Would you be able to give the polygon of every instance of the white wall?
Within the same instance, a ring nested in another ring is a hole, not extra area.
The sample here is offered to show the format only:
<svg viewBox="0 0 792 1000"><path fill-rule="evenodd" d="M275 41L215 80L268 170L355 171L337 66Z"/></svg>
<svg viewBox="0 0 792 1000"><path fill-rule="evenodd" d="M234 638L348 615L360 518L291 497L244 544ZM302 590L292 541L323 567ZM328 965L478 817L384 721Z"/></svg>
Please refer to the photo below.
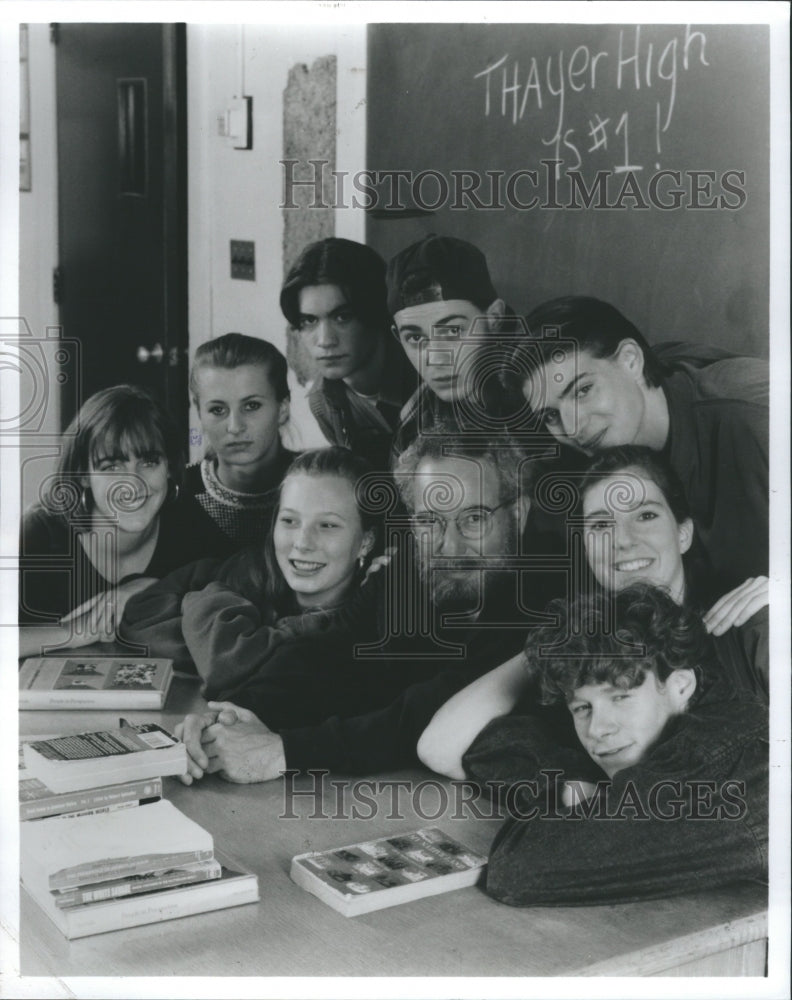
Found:
<svg viewBox="0 0 792 1000"><path fill-rule="evenodd" d="M282 247L282 97L290 67L329 54L337 55L337 169L353 172L365 166L366 26L187 25L188 120L188 220L190 356L202 341L232 330L263 336L285 351L285 324L277 302L283 274ZM49 24L29 24L31 109L32 192L20 192L19 285L19 314L27 320L34 337L44 337L46 328L58 325L58 310L52 299L52 271L57 262L57 192L55 90L55 49L49 40ZM254 150L235 152L217 132L217 118L241 91L254 98ZM292 398L293 447L325 444L304 400L305 391L294 382ZM258 273L254 283L229 278L229 241L234 238L255 240ZM363 211L340 208L336 213L336 235L362 240L366 237ZM43 432L54 437L61 428L56 393L50 395ZM35 498L35 483L23 485L23 506ZM36 463L37 480L55 464L51 459ZM197 415L192 411L191 426L198 428ZM55 455L51 444L43 454Z"/></svg>
<svg viewBox="0 0 792 1000"><path fill-rule="evenodd" d="M56 159L55 72L55 48L49 40L49 25L31 23L28 27L30 74L30 110L32 190L19 193L20 219L20 307L34 332L43 333L45 327L57 323L58 311L51 294L52 271L57 261L57 182Z"/></svg>
<svg viewBox="0 0 792 1000"><path fill-rule="evenodd" d="M32 170L31 191L19 192L19 316L26 320L34 340L47 338L47 328L57 327L58 309L52 298L52 272L57 263L57 181L55 91L55 47L49 42L49 24L30 24L28 28L29 55L31 160ZM40 433L32 443L22 449L22 508L35 500L40 479L54 469L56 450L54 443L60 430L59 389L51 380L44 410ZM31 393L39 393L42 388L23 371L20 383L21 404L30 403ZM52 342L43 347L43 354L53 371L54 346Z"/></svg>
<svg viewBox="0 0 792 1000"><path fill-rule="evenodd" d="M365 25L314 26L252 25L187 25L188 114L189 295L190 356L203 341L233 330L267 338L285 352L285 325L278 302L283 275L282 244L283 232L282 201L283 93L291 67L330 54L337 55L337 170L360 170L365 165ZM253 150L234 150L218 132L217 119L237 96L253 96ZM305 403L305 389L292 385L292 447L326 444ZM256 282L230 279L229 244L230 239L254 240L256 247ZM363 240L365 233L363 212L341 208L336 211L336 235ZM191 410L191 427L198 429L197 414ZM201 448L194 448L192 458L198 457Z"/></svg>

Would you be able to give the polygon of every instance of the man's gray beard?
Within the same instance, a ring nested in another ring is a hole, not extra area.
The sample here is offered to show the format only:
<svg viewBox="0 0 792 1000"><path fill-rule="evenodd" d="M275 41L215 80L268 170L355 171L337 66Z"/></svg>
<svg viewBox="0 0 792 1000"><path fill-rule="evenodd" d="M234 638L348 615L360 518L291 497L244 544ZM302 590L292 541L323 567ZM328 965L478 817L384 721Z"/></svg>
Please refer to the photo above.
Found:
<svg viewBox="0 0 792 1000"><path fill-rule="evenodd" d="M433 604L441 611L468 611L477 609L480 605L483 595L484 583L487 575L476 570L463 573L451 571L435 570L431 575L431 592Z"/></svg>

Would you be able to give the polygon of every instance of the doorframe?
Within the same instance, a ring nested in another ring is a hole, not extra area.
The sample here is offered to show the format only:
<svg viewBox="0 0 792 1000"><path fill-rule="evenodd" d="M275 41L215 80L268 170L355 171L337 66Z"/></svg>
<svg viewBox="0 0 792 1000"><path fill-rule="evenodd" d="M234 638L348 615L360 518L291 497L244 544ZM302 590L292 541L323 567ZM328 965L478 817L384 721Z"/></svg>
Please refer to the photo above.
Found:
<svg viewBox="0 0 792 1000"><path fill-rule="evenodd" d="M164 209L164 229L163 236L166 262L178 262L178 266L167 264L165 271L165 326L169 355L167 359L166 396L167 405L177 425L186 454L188 449L189 402L187 396L189 331L188 308L188 220L186 23L163 24L163 122L165 137L163 157Z"/></svg>

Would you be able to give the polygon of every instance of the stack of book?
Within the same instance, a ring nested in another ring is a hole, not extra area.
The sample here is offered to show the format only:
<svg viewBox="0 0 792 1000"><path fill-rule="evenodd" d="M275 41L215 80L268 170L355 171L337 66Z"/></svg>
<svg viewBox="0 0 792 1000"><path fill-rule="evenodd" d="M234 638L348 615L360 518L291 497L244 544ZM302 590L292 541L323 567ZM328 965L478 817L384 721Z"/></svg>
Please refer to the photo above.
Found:
<svg viewBox="0 0 792 1000"><path fill-rule="evenodd" d="M69 939L258 901L258 879L215 851L212 835L162 798L162 775L184 773L186 765L185 747L156 725L126 726L118 730L23 743L20 756L21 877L24 889Z"/></svg>

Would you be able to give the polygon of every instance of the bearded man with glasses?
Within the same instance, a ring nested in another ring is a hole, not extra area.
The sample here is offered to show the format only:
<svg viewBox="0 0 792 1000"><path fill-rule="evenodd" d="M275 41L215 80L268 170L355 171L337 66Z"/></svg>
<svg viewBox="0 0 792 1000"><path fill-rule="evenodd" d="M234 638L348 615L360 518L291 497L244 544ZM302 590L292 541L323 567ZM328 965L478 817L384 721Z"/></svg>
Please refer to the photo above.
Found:
<svg viewBox="0 0 792 1000"><path fill-rule="evenodd" d="M435 606L441 612L456 610L475 615L481 612L485 596L505 585L504 576L516 579L509 566L520 553L520 539L525 529L531 504L529 494L534 466L508 437L494 437L481 446L463 438L435 433L417 438L400 458L394 473L402 498L410 514L410 522L418 552L418 564Z"/></svg>
<svg viewBox="0 0 792 1000"><path fill-rule="evenodd" d="M528 629L545 621L541 613L549 598L565 592L570 573L563 559L534 558L525 545L534 465L509 437L494 435L483 445L438 429L417 438L401 456L394 475L410 520L396 513L396 521L411 527L412 540L362 588L362 604L341 614L333 629L286 645L261 671L205 713L188 716L178 729L191 758L186 783L215 771L230 781L253 782L277 778L283 770L325 769L347 773L374 773L417 764L416 742L440 705L471 681L520 653ZM367 696L371 709L354 715L347 707ZM341 665L337 650L346 641L349 661ZM318 718L309 703L324 713Z"/></svg>

